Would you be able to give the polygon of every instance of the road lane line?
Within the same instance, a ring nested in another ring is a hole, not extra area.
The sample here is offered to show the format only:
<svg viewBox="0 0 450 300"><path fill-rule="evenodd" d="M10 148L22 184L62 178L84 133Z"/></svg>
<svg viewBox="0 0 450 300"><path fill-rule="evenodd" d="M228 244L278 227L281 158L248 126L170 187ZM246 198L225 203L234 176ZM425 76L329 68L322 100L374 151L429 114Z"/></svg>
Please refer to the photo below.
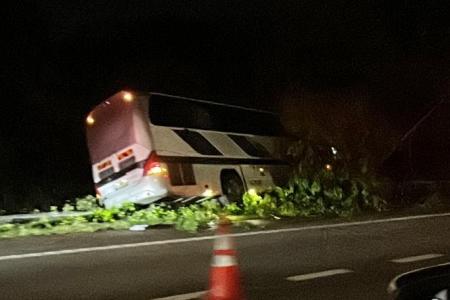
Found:
<svg viewBox="0 0 450 300"><path fill-rule="evenodd" d="M170 296L162 298L156 298L150 300L184 300L199 299L208 291L198 291L200 292L195 292Z"/></svg>
<svg viewBox="0 0 450 300"><path fill-rule="evenodd" d="M331 270L330 270L318 272L306 274L291 276L286 278L286 280L293 281L304 281L319 278L332 276L342 274L351 273L354 271L347 269L333 269Z"/></svg>
<svg viewBox="0 0 450 300"><path fill-rule="evenodd" d="M432 253L430 254L426 254L422 255L414 256L407 257L394 259L390 260L391 262L398 263L407 263L431 259L441 257L444 255L442 254L438 254Z"/></svg>
<svg viewBox="0 0 450 300"><path fill-rule="evenodd" d="M14 260L17 259L52 256L92 252L112 250L153 246L186 243L212 240L216 237L213 235L208 236L174 239L154 241L122 244L115 244L111 245L59 250L10 255L0 256L0 261ZM387 223L413 220L442 217L449 217L450 213L443 213L439 214L432 214L401 217L363 221L318 225L298 227L247 232L230 234L227 236L236 237L245 237L252 236L294 232L323 229L339 228L343 228L355 226L362 226L366 225Z"/></svg>

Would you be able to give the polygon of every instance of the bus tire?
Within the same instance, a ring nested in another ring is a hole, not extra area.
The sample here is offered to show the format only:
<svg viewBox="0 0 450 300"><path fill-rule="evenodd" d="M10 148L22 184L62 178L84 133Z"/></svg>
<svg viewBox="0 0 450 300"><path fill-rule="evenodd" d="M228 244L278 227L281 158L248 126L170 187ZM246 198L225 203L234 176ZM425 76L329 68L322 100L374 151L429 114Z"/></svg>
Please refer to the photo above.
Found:
<svg viewBox="0 0 450 300"><path fill-rule="evenodd" d="M245 191L243 183L240 176L238 175L236 171L232 170L224 170L221 174L221 180L222 192L227 198L229 203L233 203L242 204L242 196Z"/></svg>

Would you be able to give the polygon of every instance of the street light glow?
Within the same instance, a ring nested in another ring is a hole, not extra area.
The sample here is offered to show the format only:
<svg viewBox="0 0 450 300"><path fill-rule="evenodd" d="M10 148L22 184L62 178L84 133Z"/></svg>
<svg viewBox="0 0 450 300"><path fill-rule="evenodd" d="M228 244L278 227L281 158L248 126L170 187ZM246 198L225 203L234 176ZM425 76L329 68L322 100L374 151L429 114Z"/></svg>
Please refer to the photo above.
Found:
<svg viewBox="0 0 450 300"><path fill-rule="evenodd" d="M335 155L336 155L338 151L337 150L336 148L332 146L331 149L331 150L334 156Z"/></svg>

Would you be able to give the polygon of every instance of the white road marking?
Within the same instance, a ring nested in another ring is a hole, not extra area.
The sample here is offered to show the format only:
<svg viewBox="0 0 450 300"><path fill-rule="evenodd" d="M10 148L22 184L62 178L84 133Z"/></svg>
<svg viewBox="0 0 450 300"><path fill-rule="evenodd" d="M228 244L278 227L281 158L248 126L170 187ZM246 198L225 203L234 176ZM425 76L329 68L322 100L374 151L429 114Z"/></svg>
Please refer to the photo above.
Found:
<svg viewBox="0 0 450 300"><path fill-rule="evenodd" d="M391 262L398 263L407 263L425 260L431 259L444 256L442 255L444 254L438 254L430 253L432 254L427 254L415 256L406 257L402 258L392 259Z"/></svg>
<svg viewBox="0 0 450 300"><path fill-rule="evenodd" d="M83 253L89 252L106 251L120 249L134 248L161 245L176 244L212 240L216 237L213 235L208 236L174 239L154 241L134 243L108 245L106 246L101 246L59 250L10 255L0 256L0 261L14 260L17 259L30 258L61 255ZM278 229L257 231L240 233L229 234L226 236L237 237L242 237L273 234L305 231L312 230L335 228L342 228L354 226L361 226L373 224L378 224L413 220L442 217L449 217L450 213L442 213L440 214L432 214L411 216L363 221L330 224Z"/></svg>
<svg viewBox="0 0 450 300"><path fill-rule="evenodd" d="M195 292L170 296L162 298L156 298L150 300L184 300L199 299L208 291L198 291L200 292Z"/></svg>
<svg viewBox="0 0 450 300"><path fill-rule="evenodd" d="M286 278L287 280L292 281L304 281L319 278L349 273L353 272L352 270L346 269L334 269L330 270L318 272L306 274L291 276Z"/></svg>

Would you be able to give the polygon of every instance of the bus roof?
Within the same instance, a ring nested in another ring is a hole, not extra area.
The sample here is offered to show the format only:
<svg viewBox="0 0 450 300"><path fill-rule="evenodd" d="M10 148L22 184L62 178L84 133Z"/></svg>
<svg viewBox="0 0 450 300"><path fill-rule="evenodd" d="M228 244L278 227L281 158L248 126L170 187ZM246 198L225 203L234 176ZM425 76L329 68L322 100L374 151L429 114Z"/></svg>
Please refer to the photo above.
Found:
<svg viewBox="0 0 450 300"><path fill-rule="evenodd" d="M212 101L193 98L186 97L167 94L163 93L151 92L148 94L152 95L156 95L169 97L186 100L186 101L190 101L200 103L210 104L214 105L218 105L226 107L230 107L251 111L270 114L275 115L277 115L277 113L265 110L255 109L237 105L228 104L217 102Z"/></svg>
<svg viewBox="0 0 450 300"><path fill-rule="evenodd" d="M131 93L137 95L150 95L148 96L155 95L164 96L193 102L209 104L222 106L227 107L231 107L244 110L256 112L265 113L273 115L278 115L277 113L270 111L258 109L237 105L223 103L200 99L186 97L156 92L146 92L134 90L121 90L100 103L94 106L91 110L92 112L100 108L104 107L105 103L109 100L116 97L119 94L127 93Z"/></svg>

